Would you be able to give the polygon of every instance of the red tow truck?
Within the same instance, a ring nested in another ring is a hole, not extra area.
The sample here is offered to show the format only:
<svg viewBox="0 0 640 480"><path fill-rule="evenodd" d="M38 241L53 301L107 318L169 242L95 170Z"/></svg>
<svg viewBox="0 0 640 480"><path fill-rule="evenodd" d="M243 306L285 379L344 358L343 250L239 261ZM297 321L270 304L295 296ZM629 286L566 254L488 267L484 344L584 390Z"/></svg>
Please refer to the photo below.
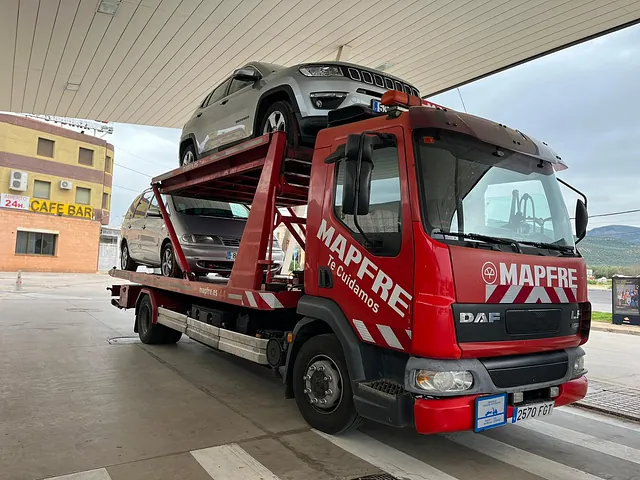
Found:
<svg viewBox="0 0 640 480"><path fill-rule="evenodd" d="M564 183L554 173L567 167L547 145L507 126L426 103L405 93L390 91L383 96L384 113L357 105L330 112L328 127L318 133L314 150L289 147L283 131L255 138L153 179L152 186L184 278L172 278L113 269L111 276L132 282L111 287L113 306L135 309L134 329L145 344L174 343L184 334L201 343L266 366L284 383L285 398L294 398L303 417L313 427L332 434L357 426L363 418L398 427L411 425L422 434L468 430L479 431L550 414L552 409L582 399L588 390L582 345L588 340L592 310L587 299L586 264L574 244L585 236L587 222L586 199L577 201L574 232L560 189ZM161 195L179 195L252 205L230 279L197 279L190 271ZM273 276L269 267L275 227L283 223L305 251L304 269L286 277ZM295 213L298 206L307 206L306 218Z"/></svg>

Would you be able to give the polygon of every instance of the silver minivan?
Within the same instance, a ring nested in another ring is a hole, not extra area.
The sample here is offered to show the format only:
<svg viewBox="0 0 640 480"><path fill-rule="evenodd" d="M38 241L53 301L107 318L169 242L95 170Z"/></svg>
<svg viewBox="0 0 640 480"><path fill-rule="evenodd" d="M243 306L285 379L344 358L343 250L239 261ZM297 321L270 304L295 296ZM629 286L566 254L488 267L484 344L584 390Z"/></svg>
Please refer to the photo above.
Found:
<svg viewBox="0 0 640 480"><path fill-rule="evenodd" d="M164 196L166 207L190 268L195 274L201 276L212 272L228 277L233 266L249 212L248 208L240 204L176 196ZM160 269L163 276L179 277L181 274L161 212L152 190L148 188L134 200L126 214L121 227L121 269L135 271L139 265ZM272 273L279 273L284 259L284 253L274 236L272 256L274 262Z"/></svg>

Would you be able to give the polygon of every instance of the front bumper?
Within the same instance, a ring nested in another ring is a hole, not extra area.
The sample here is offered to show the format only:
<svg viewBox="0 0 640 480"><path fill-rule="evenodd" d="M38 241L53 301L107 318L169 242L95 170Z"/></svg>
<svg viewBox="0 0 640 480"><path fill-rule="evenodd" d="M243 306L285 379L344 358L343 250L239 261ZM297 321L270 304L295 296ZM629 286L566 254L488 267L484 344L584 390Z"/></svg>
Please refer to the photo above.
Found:
<svg viewBox="0 0 640 480"><path fill-rule="evenodd" d="M227 252L237 253L238 247L228 247L216 245L200 245L182 244L182 248L190 268L193 272L202 273L228 273L233 269L234 261L227 258ZM280 251L274 251L272 257L273 264L271 268L271 272L280 272L284 258L284 254Z"/></svg>
<svg viewBox="0 0 640 480"><path fill-rule="evenodd" d="M417 432L423 434L431 434L467 430L472 430L474 426L475 412L475 400L480 394L457 397L432 399L422 398L416 398L413 408L414 423ZM587 378L583 376L560 385L560 395L554 399L555 407L566 405L580 400L586 396L588 385ZM513 407L508 405L507 412L508 419L513 413Z"/></svg>

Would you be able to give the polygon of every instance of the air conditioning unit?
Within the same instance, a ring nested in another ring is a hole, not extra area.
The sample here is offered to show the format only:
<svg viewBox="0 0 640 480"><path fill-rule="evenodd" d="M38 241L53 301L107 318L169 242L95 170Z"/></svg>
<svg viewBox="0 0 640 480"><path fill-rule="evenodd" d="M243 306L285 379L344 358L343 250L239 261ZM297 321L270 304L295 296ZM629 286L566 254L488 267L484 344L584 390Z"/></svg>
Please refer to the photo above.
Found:
<svg viewBox="0 0 640 480"><path fill-rule="evenodd" d="M9 189L11 190L24 192L27 190L28 182L28 173L23 171L11 170L10 176L10 180Z"/></svg>
<svg viewBox="0 0 640 480"><path fill-rule="evenodd" d="M72 190L72 182L67 180L61 180L60 183L60 189L65 190Z"/></svg>

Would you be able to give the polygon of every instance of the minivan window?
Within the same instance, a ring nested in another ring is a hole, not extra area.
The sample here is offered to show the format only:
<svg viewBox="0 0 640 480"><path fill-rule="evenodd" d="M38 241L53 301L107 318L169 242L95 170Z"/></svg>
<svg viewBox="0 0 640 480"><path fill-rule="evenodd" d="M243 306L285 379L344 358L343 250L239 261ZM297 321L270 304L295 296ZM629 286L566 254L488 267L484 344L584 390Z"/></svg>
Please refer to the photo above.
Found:
<svg viewBox="0 0 640 480"><path fill-rule="evenodd" d="M239 219L247 219L249 212L247 208L240 204L201 199L187 197L173 196L173 202L175 210L179 214Z"/></svg>
<svg viewBox="0 0 640 480"><path fill-rule="evenodd" d="M134 214L134 218L144 218L150 203L153 192L151 191L146 191L143 195L136 209Z"/></svg>

